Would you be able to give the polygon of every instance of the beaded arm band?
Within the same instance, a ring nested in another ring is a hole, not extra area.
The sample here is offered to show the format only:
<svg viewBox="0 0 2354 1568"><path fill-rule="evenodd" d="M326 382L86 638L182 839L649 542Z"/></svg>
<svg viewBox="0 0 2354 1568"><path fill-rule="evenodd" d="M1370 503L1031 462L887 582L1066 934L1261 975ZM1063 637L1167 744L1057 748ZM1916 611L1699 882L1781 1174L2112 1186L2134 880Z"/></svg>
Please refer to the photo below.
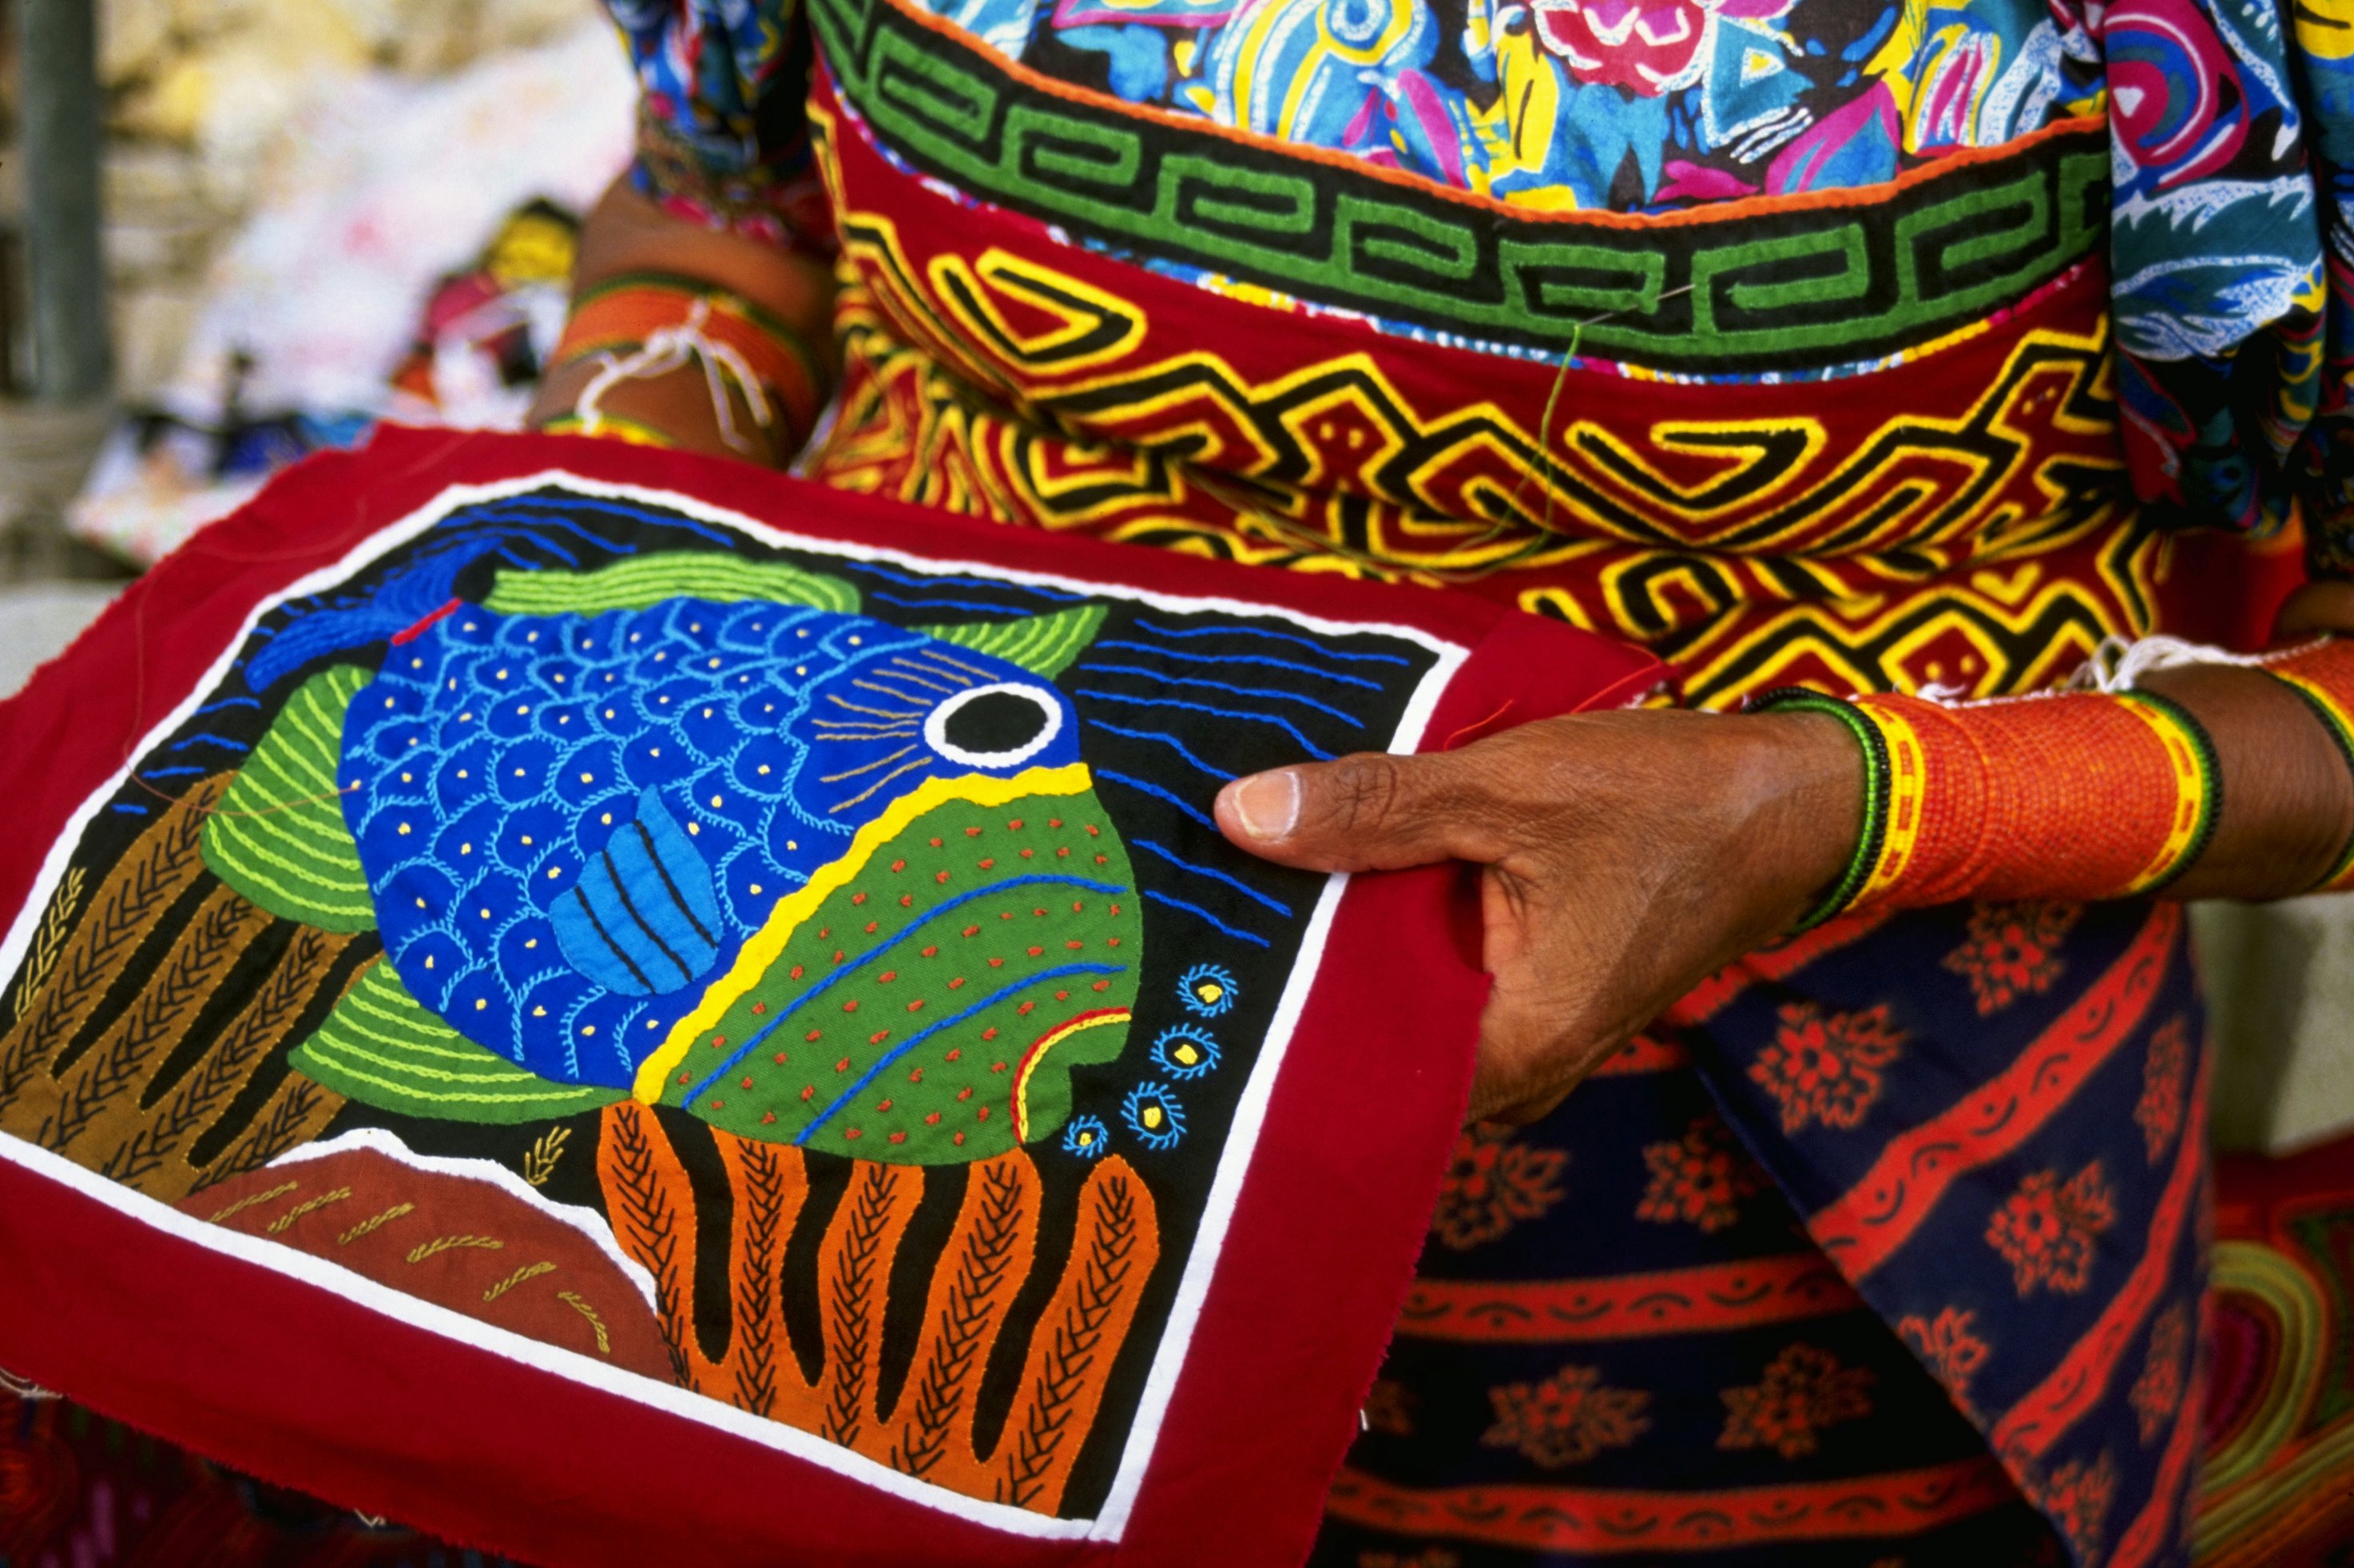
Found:
<svg viewBox="0 0 2354 1568"><path fill-rule="evenodd" d="M2338 639L2329 639L2262 660L2255 665L2282 682L2303 699L2328 734L2350 772L2354 772L2354 642ZM2354 890L2354 838L2349 838L2328 871L2310 891L2333 892Z"/></svg>
<svg viewBox="0 0 2354 1568"><path fill-rule="evenodd" d="M1876 694L1844 702L1803 690L1783 689L1758 697L1752 711L1817 711L1839 719L1859 741L1866 773L1863 832L1846 871L1802 924L1801 930L1867 904L1922 906L1973 896L2103 898L2153 892L2179 875L2204 851L2221 810L2221 774L2212 743L2196 719L2171 700L2141 691L2107 695L2067 694L1954 707L1915 697Z"/></svg>
<svg viewBox="0 0 2354 1568"><path fill-rule="evenodd" d="M574 415L546 427L641 440L649 432L601 411L603 395L621 380L652 376L701 364L723 438L740 450L749 450L736 431L728 383L740 395L758 426L769 434L778 457L793 451L818 418L826 383L821 362L800 334L777 316L723 287L672 274L631 272L581 291L548 366L550 376L582 360L596 360L600 371L580 395Z"/></svg>

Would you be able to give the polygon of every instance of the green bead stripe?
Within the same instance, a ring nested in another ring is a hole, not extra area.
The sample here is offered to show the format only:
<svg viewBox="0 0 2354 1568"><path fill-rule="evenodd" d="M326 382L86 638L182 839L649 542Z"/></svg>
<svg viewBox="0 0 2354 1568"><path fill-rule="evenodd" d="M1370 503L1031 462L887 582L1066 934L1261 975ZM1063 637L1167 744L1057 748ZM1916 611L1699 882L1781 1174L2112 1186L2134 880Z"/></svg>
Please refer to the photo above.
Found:
<svg viewBox="0 0 2354 1568"><path fill-rule="evenodd" d="M1980 322L2093 252L2104 238L2109 152L2105 123L2095 118L2041 135L1999 156L1961 159L1890 191L1672 223L1595 222L1592 215L1525 215L1301 156L1276 143L1177 125L1048 86L956 30L920 22L895 0L813 0L810 13L834 81L878 142L895 156L985 201L1159 260L1187 263L1306 299L1471 338L1718 376L1824 368L1882 357Z"/></svg>
<svg viewBox="0 0 2354 1568"><path fill-rule="evenodd" d="M2212 837L2222 809L2222 780L2219 757L2208 730L2181 704L2155 693L2138 690L2115 694L2121 700L2136 703L2162 713L2181 728L2190 741L2202 782L2200 815L2190 838L2172 867L2140 890L2140 896L2155 895L2178 879L2201 857Z"/></svg>
<svg viewBox="0 0 2354 1568"><path fill-rule="evenodd" d="M1868 880L1886 844L1893 775L1885 737L1855 705L1802 688L1778 688L1760 694L1750 704L1748 712L1816 712L1838 719L1859 743L1866 773L1863 820L1859 840L1845 871L1818 905L1791 929L1793 935L1810 930L1844 912Z"/></svg>
<svg viewBox="0 0 2354 1568"><path fill-rule="evenodd" d="M2296 683L2284 680L2281 683L2296 694L2315 715L2330 738L2350 776L2354 776L2354 732L2349 729L2346 720L2329 705ZM2315 883L2311 891L2326 890L2354 871L2354 834L2350 834L2327 873Z"/></svg>

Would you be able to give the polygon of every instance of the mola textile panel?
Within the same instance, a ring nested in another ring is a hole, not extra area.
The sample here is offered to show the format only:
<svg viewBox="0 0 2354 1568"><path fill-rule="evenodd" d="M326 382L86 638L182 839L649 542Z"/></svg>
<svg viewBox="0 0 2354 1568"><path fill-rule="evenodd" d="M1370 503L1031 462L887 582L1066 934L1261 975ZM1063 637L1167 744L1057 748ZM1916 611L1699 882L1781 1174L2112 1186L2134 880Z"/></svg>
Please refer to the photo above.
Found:
<svg viewBox="0 0 2354 1568"><path fill-rule="evenodd" d="M361 452L313 458L166 561L0 713L9 826L0 848L0 1366L257 1475L542 1563L1281 1563L1304 1554L1404 1289L1464 1100L1481 999L1475 907L1456 869L1330 879L1260 863L1224 842L1208 812L1225 779L1298 758L1447 747L1505 723L1629 700L1655 679L1643 655L1476 599L994 528L707 461L582 440L391 431Z"/></svg>

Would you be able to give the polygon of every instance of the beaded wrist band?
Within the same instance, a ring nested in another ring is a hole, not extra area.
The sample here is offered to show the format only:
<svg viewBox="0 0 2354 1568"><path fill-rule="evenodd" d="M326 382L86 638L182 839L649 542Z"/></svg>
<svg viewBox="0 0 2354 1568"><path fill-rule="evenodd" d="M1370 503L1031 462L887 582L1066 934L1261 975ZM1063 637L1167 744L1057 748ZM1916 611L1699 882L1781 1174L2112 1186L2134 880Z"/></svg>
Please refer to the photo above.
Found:
<svg viewBox="0 0 2354 1568"><path fill-rule="evenodd" d="M1803 924L1808 927L1864 905L1929 906L1973 896L2090 899L2153 893L2187 869L2205 849L2221 810L2221 775L2213 747L2202 726L2179 705L2153 694L2061 694L1954 707L1915 697L1877 694L1841 703L1809 692L1766 693L1753 708L1824 712L1845 722L1862 747L1866 774L1864 829L1848 870Z"/></svg>
<svg viewBox="0 0 2354 1568"><path fill-rule="evenodd" d="M2301 697L2323 726L2350 771L2354 773L2354 643L2341 639L2330 639L2262 661L2256 666L2286 684ZM2354 838L2349 838L2328 871L2310 891L2337 892L2354 890Z"/></svg>
<svg viewBox="0 0 2354 1568"><path fill-rule="evenodd" d="M597 407L605 392L620 380L656 376L701 362L723 436L741 450L725 383L732 381L759 426L770 434L778 454L790 452L814 423L822 402L825 378L816 355L790 325L758 305L716 285L667 274L633 272L608 280L580 291L548 367L550 376L585 359L599 362L599 375L580 396L575 428L597 435L620 423ZM782 418L771 416L772 400Z"/></svg>

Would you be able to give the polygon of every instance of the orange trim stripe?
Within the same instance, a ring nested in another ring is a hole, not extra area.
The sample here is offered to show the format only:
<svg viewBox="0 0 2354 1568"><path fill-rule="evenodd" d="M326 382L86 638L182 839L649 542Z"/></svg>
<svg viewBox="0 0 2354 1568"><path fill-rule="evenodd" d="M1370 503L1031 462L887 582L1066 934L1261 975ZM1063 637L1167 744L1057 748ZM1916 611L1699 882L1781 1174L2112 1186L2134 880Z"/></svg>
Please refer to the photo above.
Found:
<svg viewBox="0 0 2354 1568"><path fill-rule="evenodd" d="M1606 1489L1548 1485L1475 1487L1425 1490L1398 1487L1350 1467L1341 1469L1326 1498L1327 1513L1359 1525L1404 1532L1436 1534L1492 1545L1600 1554L1754 1546L1902 1534L1965 1519L2014 1500L2019 1495L1992 1457L1981 1456L1941 1466L1855 1479L1711 1491Z"/></svg>
<svg viewBox="0 0 2354 1568"><path fill-rule="evenodd" d="M2206 1169L2204 1139L2197 1131L2203 1125L2211 1057L2203 1059L2186 1117L2186 1133L2179 1139L2174 1168L2150 1219L2146 1248L2126 1282L2060 1365L1999 1420L1989 1434L1989 1444L2006 1462L2015 1465L2043 1455L2102 1397L2126 1349L2142 1327L2169 1279L2174 1255Z"/></svg>
<svg viewBox="0 0 2354 1568"><path fill-rule="evenodd" d="M2166 959L2179 933L2182 916L2177 905L2158 904L2133 942L2093 986L1995 1079L1940 1116L1893 1139L1867 1176L1809 1219L1808 1231L1850 1280L1860 1282L1887 1260L1914 1232L1958 1177L2018 1148L2056 1114L2141 1021L2166 971Z"/></svg>
<svg viewBox="0 0 2354 1568"><path fill-rule="evenodd" d="M1827 1258L1810 1254L1586 1280L1497 1283L1417 1279L1410 1288L1395 1330L1400 1336L1429 1340L1513 1343L1577 1342L1739 1330L1864 1308L1864 1302Z"/></svg>

